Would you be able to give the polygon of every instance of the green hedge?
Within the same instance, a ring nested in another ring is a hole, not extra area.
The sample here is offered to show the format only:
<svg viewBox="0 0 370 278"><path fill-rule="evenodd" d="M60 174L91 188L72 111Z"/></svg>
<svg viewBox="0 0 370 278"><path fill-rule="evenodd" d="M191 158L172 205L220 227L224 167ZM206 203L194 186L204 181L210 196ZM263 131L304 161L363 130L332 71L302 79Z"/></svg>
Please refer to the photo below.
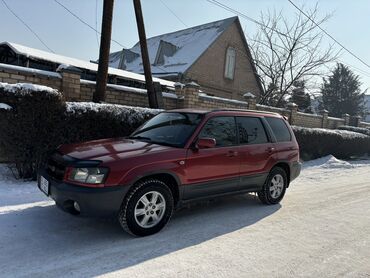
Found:
<svg viewBox="0 0 370 278"><path fill-rule="evenodd" d="M47 87L24 84L8 85L0 82L0 103L7 104L0 107L0 157L4 157L14 164L20 178L34 178L37 170L41 166L50 152L62 143L73 143L95 139L127 136L140 125L161 111L151 109L108 104L64 102L60 93ZM317 129L298 127L292 127L300 146L302 159L307 160L316 158L331 154L339 158L345 159L358 155L370 153L370 136L349 131ZM13 108L9 110L1 108L9 105Z"/></svg>
<svg viewBox="0 0 370 278"><path fill-rule="evenodd" d="M41 86L35 86L28 84L6 85L0 84L0 85L0 103L5 103L11 106L11 110L0 109L0 144L1 156L14 163L20 177L31 177L37 168L42 162L50 149L55 148L59 142L58 138L60 135L53 130L60 124L60 116L65 112L65 106L60 93L47 87Z"/></svg>
<svg viewBox="0 0 370 278"><path fill-rule="evenodd" d="M343 130L351 131L364 134L370 136L370 130L369 128L365 128L349 126L341 126L339 127L338 128L338 129Z"/></svg>
<svg viewBox="0 0 370 278"><path fill-rule="evenodd" d="M12 106L11 110L0 109L0 156L13 163L20 178L35 178L36 172L43 164L48 154L61 144L66 143L75 143L88 140L105 138L126 136L148 119L157 114L160 110L109 104L81 103L65 103L58 91L46 87L27 84L7 85L0 82L0 102Z"/></svg>
<svg viewBox="0 0 370 278"><path fill-rule="evenodd" d="M317 128L307 128L295 126L292 127L300 147L300 151L301 159L306 160L314 159L328 155L332 155L341 159L349 159L355 156L359 156L367 154L370 154L370 136L354 132L342 130L332 130Z"/></svg>

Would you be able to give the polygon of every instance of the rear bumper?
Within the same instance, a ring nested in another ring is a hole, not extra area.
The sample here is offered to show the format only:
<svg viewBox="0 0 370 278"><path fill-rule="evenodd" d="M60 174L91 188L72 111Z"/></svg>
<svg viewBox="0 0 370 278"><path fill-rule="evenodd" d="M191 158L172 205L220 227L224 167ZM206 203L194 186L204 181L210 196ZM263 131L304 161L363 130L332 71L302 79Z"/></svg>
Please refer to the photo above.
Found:
<svg viewBox="0 0 370 278"><path fill-rule="evenodd" d="M290 166L290 181L292 181L297 178L300 174L302 166L302 163L298 161L297 162L293 162Z"/></svg>
<svg viewBox="0 0 370 278"><path fill-rule="evenodd" d="M109 217L117 215L123 200L128 190L129 186L121 186L97 188L92 188L79 186L66 183L56 180L48 175L45 171L40 171L38 179L42 176L49 181L49 195L56 203L58 207L65 211L73 214L77 214L85 216L102 217ZM74 207L74 202L77 202L79 207L79 212Z"/></svg>

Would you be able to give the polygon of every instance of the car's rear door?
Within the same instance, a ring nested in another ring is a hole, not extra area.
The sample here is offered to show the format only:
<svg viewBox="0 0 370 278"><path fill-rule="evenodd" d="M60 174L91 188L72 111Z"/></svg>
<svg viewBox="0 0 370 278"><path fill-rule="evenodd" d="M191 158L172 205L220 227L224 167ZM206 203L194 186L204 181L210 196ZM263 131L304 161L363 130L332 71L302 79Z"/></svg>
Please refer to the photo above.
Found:
<svg viewBox="0 0 370 278"><path fill-rule="evenodd" d="M199 149L191 148L188 150L185 169L186 183L184 187L184 199L194 199L216 194L220 194L233 191L238 190L239 180L240 156L238 151L236 129L235 117L231 116L216 116L209 119L200 132L197 138L214 138L216 141L216 148Z"/></svg>
<svg viewBox="0 0 370 278"><path fill-rule="evenodd" d="M276 153L274 145L269 137L269 134L266 129L263 118L250 116L238 116L236 120L240 146L239 150L240 158L240 188L244 190L250 190L252 191L260 189L263 185L266 179L272 164L275 159L274 157Z"/></svg>
<svg viewBox="0 0 370 278"><path fill-rule="evenodd" d="M298 145L294 137L294 136L291 132L288 127L289 124L282 118L274 117L267 117L265 118L273 133L276 141L274 145L278 161L287 161L285 162L298 161L299 159L299 150Z"/></svg>

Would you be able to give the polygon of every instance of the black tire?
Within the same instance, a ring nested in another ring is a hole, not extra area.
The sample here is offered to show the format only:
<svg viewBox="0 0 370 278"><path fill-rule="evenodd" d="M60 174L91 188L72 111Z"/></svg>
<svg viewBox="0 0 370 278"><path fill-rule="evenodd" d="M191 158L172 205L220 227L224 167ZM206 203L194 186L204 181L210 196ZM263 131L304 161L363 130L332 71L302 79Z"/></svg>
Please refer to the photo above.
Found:
<svg viewBox="0 0 370 278"><path fill-rule="evenodd" d="M288 181L287 176L287 174L284 169L283 169L279 167L274 167L270 172L267 178L262 190L258 192L258 196L261 202L267 205L269 205L278 204L283 198L285 194L287 186ZM270 187L272 184L272 180L278 175L280 175L283 179L283 187L281 193L277 196L273 196Z"/></svg>
<svg viewBox="0 0 370 278"><path fill-rule="evenodd" d="M139 182L135 185L129 192L125 198L121 206L118 217L118 220L121 226L124 230L132 235L139 236L146 236L154 234L158 232L167 224L171 217L174 209L174 200L171 191L165 183L159 180L155 179L150 179ZM146 228L139 225L135 217L135 208L140 199L145 195L153 191L160 193L164 197L165 203L165 208L161 219L155 226Z"/></svg>

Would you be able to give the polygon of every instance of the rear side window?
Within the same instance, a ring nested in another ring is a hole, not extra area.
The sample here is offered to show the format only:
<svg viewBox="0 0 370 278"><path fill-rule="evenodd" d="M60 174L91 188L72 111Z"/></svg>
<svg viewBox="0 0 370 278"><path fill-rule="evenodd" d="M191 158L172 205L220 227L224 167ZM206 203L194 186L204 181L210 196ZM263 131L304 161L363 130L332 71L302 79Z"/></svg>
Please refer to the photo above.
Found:
<svg viewBox="0 0 370 278"><path fill-rule="evenodd" d="M268 142L268 139L265 130L261 121L259 118L249 117L238 117L236 118L237 124L240 144L263 144Z"/></svg>
<svg viewBox="0 0 370 278"><path fill-rule="evenodd" d="M283 119L278 118L274 118L266 117L266 120L270 126L278 142L284 142L291 141L291 135L289 130L286 124Z"/></svg>
<svg viewBox="0 0 370 278"><path fill-rule="evenodd" d="M216 141L216 146L220 147L236 145L236 128L235 121L234 117L214 117L209 120L203 128L199 135L199 138L214 138Z"/></svg>

